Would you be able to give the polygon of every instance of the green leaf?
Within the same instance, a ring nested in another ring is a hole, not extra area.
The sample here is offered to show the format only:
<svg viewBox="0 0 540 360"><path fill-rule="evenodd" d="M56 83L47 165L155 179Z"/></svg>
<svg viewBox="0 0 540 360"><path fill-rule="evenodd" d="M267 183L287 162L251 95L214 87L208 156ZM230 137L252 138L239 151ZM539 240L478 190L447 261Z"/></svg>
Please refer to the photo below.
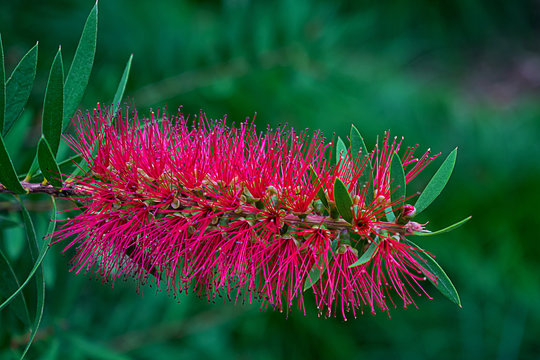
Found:
<svg viewBox="0 0 540 360"><path fill-rule="evenodd" d="M445 160L429 182L426 187L417 200L415 206L417 215L418 214L427 208L437 197L442 191L446 185L451 175L456 161L457 153L457 148L451 152Z"/></svg>
<svg viewBox="0 0 540 360"><path fill-rule="evenodd" d="M77 162L81 161L82 157L81 155L75 155L71 157L58 163L58 165L62 173L66 173L66 170L76 165ZM36 164L36 169L33 170L30 178L26 177L24 181L28 181L35 177L36 177L42 174L37 161L37 157L35 158ZM27 174L22 174L24 175L19 175L19 178L27 176Z"/></svg>
<svg viewBox="0 0 540 360"><path fill-rule="evenodd" d="M467 222L473 217L471 216L468 217L454 224L440 230L439 230L432 232L416 232L410 235L421 236L429 236L436 235L444 233L449 232L461 226Z"/></svg>
<svg viewBox="0 0 540 360"><path fill-rule="evenodd" d="M339 163L341 159L341 158L345 158L347 154L347 148L345 144L341 138L339 136L338 138L336 148L336 163ZM343 161L341 161L341 166L343 166Z"/></svg>
<svg viewBox="0 0 540 360"><path fill-rule="evenodd" d="M2 40L1 33L0 36L0 137L3 133L4 121L5 115L6 97L5 90L6 92L5 83L5 75L4 56Z"/></svg>
<svg viewBox="0 0 540 360"><path fill-rule="evenodd" d="M0 248L0 277L3 281L0 281L0 299L9 298L0 305L0 311L12 301L12 308L16 316L24 323L28 325L30 322L30 317L24 294L20 293L16 290L21 288L15 273L8 259Z"/></svg>
<svg viewBox="0 0 540 360"><path fill-rule="evenodd" d="M359 185L362 187L367 184L368 188L366 194L365 202L368 206L373 200L373 185L370 180L372 168L369 158L369 152L363 138L356 127L352 124L350 133L351 153L354 159L355 159L361 149L362 158L363 162L359 162L361 166L365 161L365 166L363 171L358 180Z"/></svg>
<svg viewBox="0 0 540 360"><path fill-rule="evenodd" d="M385 208L385 215L388 221L388 222L392 223L395 221L396 217L394 214L392 206L387 206L389 207Z"/></svg>
<svg viewBox="0 0 540 360"><path fill-rule="evenodd" d="M132 53L127 63L122 76L116 92L113 101L113 107L111 113L112 116L114 116L118 110L119 107L123 97L129 75L130 70L133 57Z"/></svg>
<svg viewBox="0 0 540 360"><path fill-rule="evenodd" d="M51 150L49 145L46 139L42 136L38 144L38 160L41 171L47 181L52 185L57 187L61 187L62 183L60 170Z"/></svg>
<svg viewBox="0 0 540 360"><path fill-rule="evenodd" d="M336 150L335 142L331 142L327 145L329 145L325 150L325 157L327 160L327 162L328 166L333 167L336 165L335 159L336 161L336 155L333 153L338 150Z"/></svg>
<svg viewBox="0 0 540 360"><path fill-rule="evenodd" d="M64 101L64 73L61 49L59 48L52 64L46 89L43 108L42 131L50 146L54 157L56 157L61 137Z"/></svg>
<svg viewBox="0 0 540 360"><path fill-rule="evenodd" d="M365 156L368 152L368 151L363 138L357 128L353 125L351 127L350 133L351 153L354 159L358 155L360 151L363 156Z"/></svg>
<svg viewBox="0 0 540 360"><path fill-rule="evenodd" d="M391 182L391 199L392 203L396 203L400 201L400 199L403 200L406 194L406 180L404 171L403 166L398 154L394 153L391 160L390 176ZM398 215L394 209L395 216Z"/></svg>
<svg viewBox="0 0 540 360"><path fill-rule="evenodd" d="M23 359L28 351L37 333L42 319L45 301L45 283L41 261L35 273L36 289L36 296L37 296L35 317L29 339L24 351L20 359ZM26 231L27 239L29 243L31 255L36 263L39 261L38 247L39 247L35 231L35 229L30 216L21 200L22 213ZM48 248L48 242L46 241L42 247Z"/></svg>
<svg viewBox="0 0 540 360"><path fill-rule="evenodd" d="M36 173L39 169L39 165L38 160L37 153L36 153L29 169L24 179L24 181L30 181L31 177L32 179Z"/></svg>
<svg viewBox="0 0 540 360"><path fill-rule="evenodd" d="M373 181L371 181L370 177L371 173L371 169L370 169L367 176L368 177L367 184L367 188L365 197L364 201L367 206L373 202L374 196ZM359 179L359 183L361 183L361 181L364 176L363 174ZM368 166L371 168L371 165Z"/></svg>
<svg viewBox="0 0 540 360"><path fill-rule="evenodd" d="M39 251L37 249L37 239L35 244L31 242L36 238L35 233L29 213L21 202L24 223L27 236L27 240L30 239L31 247L30 245L31 254L35 261L32 269L25 280L11 296L0 305L0 311L11 302L26 286L40 268L50 245L51 238L46 237ZM48 234L50 234L54 231L56 224L56 215L57 211L55 199L51 195L52 205L52 217L48 227Z"/></svg>
<svg viewBox="0 0 540 360"><path fill-rule="evenodd" d="M315 284L316 284L324 273L325 272L325 268L323 267L322 269L316 266L313 266L313 267L309 272L307 277L304 282L303 290L304 292L309 289Z"/></svg>
<svg viewBox="0 0 540 360"><path fill-rule="evenodd" d="M353 205L351 196L342 180L336 177L334 184L334 197L337 209L340 214L347 222L352 223L353 219L352 209L352 205Z"/></svg>
<svg viewBox="0 0 540 360"><path fill-rule="evenodd" d="M7 134L15 121L19 118L23 111L31 92L36 72L38 52L38 44L37 44L29 50L21 60L12 73L6 84L6 97L5 120L3 128L3 135Z"/></svg>
<svg viewBox="0 0 540 360"><path fill-rule="evenodd" d="M317 195L319 199L322 203L324 207L328 210L329 208L328 200L327 200L325 191L324 191L323 187L319 188Z"/></svg>
<svg viewBox="0 0 540 360"><path fill-rule="evenodd" d="M303 289L304 292L309 289L316 284L325 272L327 268L320 268L315 265L310 271L307 278L305 279ZM328 260L330 261L333 257L333 255L337 249L338 238L336 238L331 242L330 247L328 251Z"/></svg>
<svg viewBox="0 0 540 360"><path fill-rule="evenodd" d="M7 151L3 138L0 135L0 184L4 185L7 189L17 194L25 194L26 190L22 186L19 181L14 167L10 157Z"/></svg>
<svg viewBox="0 0 540 360"><path fill-rule="evenodd" d="M318 189L317 195L325 208L329 209L328 201L327 200L326 195L322 186ZM311 181L315 186L319 186L319 181L320 183L319 177L313 166L310 165L311 173Z"/></svg>
<svg viewBox="0 0 540 360"><path fill-rule="evenodd" d="M357 267L358 266L366 263L375 255L378 248L377 244L374 240L369 246L368 248L357 261L349 266L349 268Z"/></svg>
<svg viewBox="0 0 540 360"><path fill-rule="evenodd" d="M43 315L45 303L45 283L42 269L40 269L36 275L36 295L37 299L36 306L36 314L30 336L24 351L20 359L24 359L30 347L33 342L41 323Z"/></svg>
<svg viewBox="0 0 540 360"><path fill-rule="evenodd" d="M82 156L78 154L69 158L58 163L59 167L61 168L69 166L74 166L76 162L79 162L82 158Z"/></svg>
<svg viewBox="0 0 540 360"><path fill-rule="evenodd" d="M26 150L25 147L29 146L22 140L27 138L34 119L34 110L26 108L23 112L21 116L14 124L10 132L6 135L4 139L6 147L10 156L14 159L18 159L26 155Z"/></svg>
<svg viewBox="0 0 540 360"><path fill-rule="evenodd" d="M427 276L428 280L436 287L438 291L442 293L443 295L456 304L461 307L459 295L453 284L447 275L437 262L428 254L425 252L417 245L405 238L406 243L414 248L419 250L414 250L417 255L426 262L421 264L428 272L432 274L436 277L436 281L434 281Z"/></svg>
<svg viewBox="0 0 540 360"><path fill-rule="evenodd" d="M75 112L82 98L88 83L94 60L97 39L98 11L97 1L87 19L71 66L66 79L64 91L64 109L63 128L65 129L69 123L70 119Z"/></svg>

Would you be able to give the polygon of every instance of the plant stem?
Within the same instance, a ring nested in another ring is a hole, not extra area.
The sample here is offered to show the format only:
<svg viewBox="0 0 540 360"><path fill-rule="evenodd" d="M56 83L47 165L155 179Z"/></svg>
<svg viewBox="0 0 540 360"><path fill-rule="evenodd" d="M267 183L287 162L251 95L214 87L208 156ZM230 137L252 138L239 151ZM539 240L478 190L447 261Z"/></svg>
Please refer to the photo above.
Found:
<svg viewBox="0 0 540 360"><path fill-rule="evenodd" d="M51 195L57 197L74 197L85 196L86 194L77 191L68 184L64 184L64 187L60 188L54 187L50 184L36 183L32 183L24 181L21 181L21 184L25 190L29 193L43 193ZM5 193L14 194L10 191L4 185L0 184L0 193Z"/></svg>

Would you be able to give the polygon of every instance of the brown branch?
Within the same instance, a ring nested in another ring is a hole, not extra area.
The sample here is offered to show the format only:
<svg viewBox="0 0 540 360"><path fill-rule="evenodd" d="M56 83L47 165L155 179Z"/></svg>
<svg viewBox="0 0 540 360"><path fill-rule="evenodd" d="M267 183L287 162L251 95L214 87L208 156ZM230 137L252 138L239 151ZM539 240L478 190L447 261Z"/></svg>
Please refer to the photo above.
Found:
<svg viewBox="0 0 540 360"><path fill-rule="evenodd" d="M22 187L29 193L43 193L51 195L57 197L76 197L85 196L86 194L78 191L73 188L70 184L66 184L61 188L55 187L49 184L37 183L30 183L25 181L21 181ZM0 184L0 193L8 193L15 194L4 186L4 185Z"/></svg>

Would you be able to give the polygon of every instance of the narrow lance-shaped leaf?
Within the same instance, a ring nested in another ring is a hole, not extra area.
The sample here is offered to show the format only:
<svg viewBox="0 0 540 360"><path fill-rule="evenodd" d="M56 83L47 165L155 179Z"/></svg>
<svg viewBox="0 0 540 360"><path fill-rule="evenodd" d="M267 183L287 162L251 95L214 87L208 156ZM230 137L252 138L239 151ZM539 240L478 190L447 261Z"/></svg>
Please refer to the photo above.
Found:
<svg viewBox="0 0 540 360"><path fill-rule="evenodd" d="M351 127L350 133L351 153L354 158L360 153L363 157L364 156L368 153L367 148L363 139L357 128L353 125Z"/></svg>
<svg viewBox="0 0 540 360"><path fill-rule="evenodd" d="M51 150L49 145L46 139L42 136L38 144L38 161L42 172L45 178L48 182L54 186L58 187L62 187L61 175L60 170Z"/></svg>
<svg viewBox="0 0 540 360"><path fill-rule="evenodd" d="M305 291L309 289L315 285L326 271L325 267L318 268L315 264L308 274L304 282L303 291ZM328 252L328 262L333 258L333 254L336 252L337 248L338 239L334 239L331 243Z"/></svg>
<svg viewBox="0 0 540 360"><path fill-rule="evenodd" d="M418 246L409 240L405 239L406 243L414 248L419 249L414 251L419 255L417 256L426 261L421 263L426 269L430 273L436 277L436 281L434 281L428 276L429 281L436 287L438 291L442 293L443 295L456 304L461 307L459 295L453 284L447 275L437 262L429 255L425 252Z"/></svg>
<svg viewBox="0 0 540 360"><path fill-rule="evenodd" d="M341 138L339 136L338 138L336 148L336 163L340 162L341 159L346 157L347 153L347 149L345 144ZM343 161L341 161L341 166L343 166Z"/></svg>
<svg viewBox="0 0 540 360"><path fill-rule="evenodd" d="M350 131L351 153L354 158L359 155L358 154L361 149L360 157L361 155L363 160L358 163L362 166L365 161L365 166L363 171L358 180L361 188L367 185L365 201L367 205L372 202L373 198L373 185L370 180L372 169L371 163L369 157L369 152L363 138L357 128L353 124Z"/></svg>
<svg viewBox="0 0 540 360"><path fill-rule="evenodd" d="M336 164L336 157L335 152L337 151L336 148L336 144L335 142L331 142L327 148L325 150L325 158L327 159L329 167L330 166L335 166Z"/></svg>
<svg viewBox="0 0 540 360"><path fill-rule="evenodd" d="M43 315L45 303L45 282L42 268L40 268L37 273L35 278L36 284L36 295L37 299L36 304L36 316L32 328L31 333L24 351L20 359L23 360L33 342L41 323Z"/></svg>
<svg viewBox="0 0 540 360"><path fill-rule="evenodd" d="M406 180L404 171L403 166L398 154L394 153L392 157L391 164L390 172L391 186L391 200L393 204L405 198L406 193ZM396 210L393 210L395 215L397 216ZM394 205L395 208L398 208L399 206Z"/></svg>
<svg viewBox="0 0 540 360"><path fill-rule="evenodd" d="M392 223L395 221L396 217L394 214L394 210L393 210L392 206L387 206L389 207L385 208L385 215L388 221L388 222Z"/></svg>
<svg viewBox="0 0 540 360"><path fill-rule="evenodd" d="M20 359L23 359L28 351L37 333L42 319L45 302L45 284L42 265L40 264L37 269L35 274L36 288L36 311L31 333L24 351ZM36 263L39 261L40 254L38 252L39 246L35 231L35 229L30 216L23 203L21 202L22 213L26 231L27 239L29 243L31 255ZM54 215L56 212L55 205L53 201L53 207ZM49 230L50 228L55 225L50 225ZM46 246L48 249L48 242Z"/></svg>
<svg viewBox="0 0 540 360"><path fill-rule="evenodd" d="M45 256L48 251L51 242L51 238L47 236L38 252L36 247L32 244L31 251L35 256L34 265L24 282L7 298L4 302L0 304L0 311L12 301L15 299L18 294L22 292L25 287L30 281L41 266ZM49 235L55 230L56 224L56 219L57 211L55 198L51 196L52 205L51 216L51 220L48 227L47 234ZM23 211L23 220L25 220L25 227L28 237L28 221L32 222L25 217L29 215L25 208L25 210ZM26 215L24 212L26 210ZM22 201L21 204L23 206Z"/></svg>
<svg viewBox="0 0 540 360"><path fill-rule="evenodd" d="M376 242L375 241L370 244L368 248L357 261L349 266L351 268L367 263L376 253L378 246Z"/></svg>
<svg viewBox="0 0 540 360"><path fill-rule="evenodd" d="M315 284L316 284L324 273L326 268L322 268L322 269L315 265L309 272L308 275L304 281L303 290L304 291L305 291L311 288Z"/></svg>
<svg viewBox="0 0 540 360"><path fill-rule="evenodd" d="M27 192L22 186L19 181L14 167L10 157L7 151L3 138L0 135L0 184L1 184L14 193L19 194L23 194Z"/></svg>
<svg viewBox="0 0 540 360"><path fill-rule="evenodd" d="M422 236L429 236L436 235L452 231L453 230L458 228L464 224L472 218L472 216L470 216L458 222L440 230L439 230L432 232L416 232L411 234L411 235Z"/></svg>
<svg viewBox="0 0 540 360"><path fill-rule="evenodd" d="M30 179L37 173L35 172L39 170L39 164L37 156L37 152L35 157L34 155L34 158L32 163L24 179L24 181L30 181Z"/></svg>
<svg viewBox="0 0 540 360"><path fill-rule="evenodd" d="M329 205L322 185L318 190L317 195L318 197L321 202L326 209L329 209ZM320 181L317 173L315 169L311 166L310 165L311 173L311 180L312 184L316 187L319 186Z"/></svg>
<svg viewBox="0 0 540 360"><path fill-rule="evenodd" d="M69 123L69 121L75 112L82 98L88 83L93 64L95 53L97 38L98 3L96 2L87 19L72 63L66 79L64 91L64 111L63 128L65 129Z"/></svg>
<svg viewBox="0 0 540 360"><path fill-rule="evenodd" d="M6 84L6 97L5 114L3 130L4 137L9 131L14 123L21 115L29 97L31 92L36 72L38 52L38 44L37 44L29 50L21 60L12 73Z"/></svg>
<svg viewBox="0 0 540 360"><path fill-rule="evenodd" d="M352 223L353 218L352 209L352 205L353 205L351 196L342 180L336 177L334 184L334 197L337 209L340 214L346 222Z"/></svg>
<svg viewBox="0 0 540 360"><path fill-rule="evenodd" d="M64 101L64 73L61 49L59 48L52 64L46 89L43 108L42 131L50 146L54 157L56 157L61 137Z"/></svg>
<svg viewBox="0 0 540 360"><path fill-rule="evenodd" d="M76 163L81 161L82 157L81 155L75 155L71 157L60 162L58 162L59 169L60 169L62 173L67 173L68 169L73 167L76 166ZM24 178L26 182L27 181L31 180L32 178L42 174L37 161L37 156L35 159L37 166L36 164L36 169L32 172L32 176L28 178L27 176L28 174L19 175L19 179L20 179Z"/></svg>
<svg viewBox="0 0 540 360"><path fill-rule="evenodd" d="M132 61L133 57L132 53L127 63L122 76L116 92L113 101L113 105L111 113L111 117L115 115L119 108L120 103L122 100L128 79Z"/></svg>
<svg viewBox="0 0 540 360"><path fill-rule="evenodd" d="M345 158L346 160L348 155L348 151L347 147L344 142L339 136L338 139L336 149L336 163L340 163L340 173L343 173L343 169L346 165ZM348 177L349 181L352 177L353 173L351 172Z"/></svg>
<svg viewBox="0 0 540 360"><path fill-rule="evenodd" d="M451 152L445 160L429 182L426 187L417 200L415 206L417 215L418 214L428 207L437 197L442 191L446 185L452 173L455 163L457 155L457 148Z"/></svg>
<svg viewBox="0 0 540 360"><path fill-rule="evenodd" d="M6 100L5 91L5 73L4 56L2 40L1 33L0 36L0 137L3 133L5 113Z"/></svg>
<svg viewBox="0 0 540 360"><path fill-rule="evenodd" d="M0 310L5 306L12 302L12 308L14 313L23 323L28 324L30 323L30 317L24 295L17 290L21 288L15 273L8 259L0 248L0 278L3 281L0 281L0 300L1 300L7 297L8 299L0 304ZM14 293L18 294L20 296L12 295Z"/></svg>
<svg viewBox="0 0 540 360"><path fill-rule="evenodd" d="M317 195L324 207L328 210L329 208L329 206L325 191L324 191L323 187L322 187L318 189Z"/></svg>
<svg viewBox="0 0 540 360"><path fill-rule="evenodd" d="M21 207L21 211L26 234L31 256L35 263L39 256L39 247L37 243L37 238L34 226L29 213L25 206L23 201L19 197L19 203Z"/></svg>
<svg viewBox="0 0 540 360"><path fill-rule="evenodd" d="M35 111L30 108L25 108L21 116L14 124L8 135L4 138L6 146L14 162L24 157L25 151L25 147L28 146L27 141L23 141L28 137L29 130L32 126ZM37 142L34 143L33 138L32 140L33 145L37 145Z"/></svg>

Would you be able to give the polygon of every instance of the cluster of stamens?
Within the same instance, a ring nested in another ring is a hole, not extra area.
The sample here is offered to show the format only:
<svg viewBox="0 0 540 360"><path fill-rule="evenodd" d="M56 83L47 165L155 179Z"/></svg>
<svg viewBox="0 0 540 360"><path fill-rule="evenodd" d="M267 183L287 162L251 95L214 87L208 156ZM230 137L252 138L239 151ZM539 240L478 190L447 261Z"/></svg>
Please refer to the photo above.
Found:
<svg viewBox="0 0 540 360"><path fill-rule="evenodd" d="M400 298L405 306L414 304L413 295L426 294L420 283L428 277L433 278L416 252L401 239L416 223L409 222L413 211L404 198L391 201L390 159L399 149L401 142L386 135L370 154L363 149L356 155L349 151L332 164L327 159L335 150L318 131L310 136L280 127L258 132L253 121L227 127L225 120L208 122L202 115L191 124L180 114L170 118L165 114L140 120L135 111L113 114L99 108L85 116L79 115L76 137L66 137L68 144L80 154L89 165L86 175L71 179L71 187L80 194L81 213L68 221L54 235L58 241L69 239L66 248L78 247L73 263L74 271L95 271L106 282L125 276L134 276L140 284L150 280L174 294L191 291L212 300L217 296L244 301L261 300L262 306L288 312L295 303L304 311L304 290L312 292L320 314L328 316L351 311L355 316L365 308L374 314L377 309L387 312L395 297ZM337 211L334 190L336 178L343 182L351 196L353 220L347 222ZM428 152L418 159L413 156L416 147L411 147L402 158L407 183L433 159ZM351 267L374 241L378 250L363 264ZM388 219L389 209L402 214L392 221ZM367 173L367 182L359 181Z"/></svg>

